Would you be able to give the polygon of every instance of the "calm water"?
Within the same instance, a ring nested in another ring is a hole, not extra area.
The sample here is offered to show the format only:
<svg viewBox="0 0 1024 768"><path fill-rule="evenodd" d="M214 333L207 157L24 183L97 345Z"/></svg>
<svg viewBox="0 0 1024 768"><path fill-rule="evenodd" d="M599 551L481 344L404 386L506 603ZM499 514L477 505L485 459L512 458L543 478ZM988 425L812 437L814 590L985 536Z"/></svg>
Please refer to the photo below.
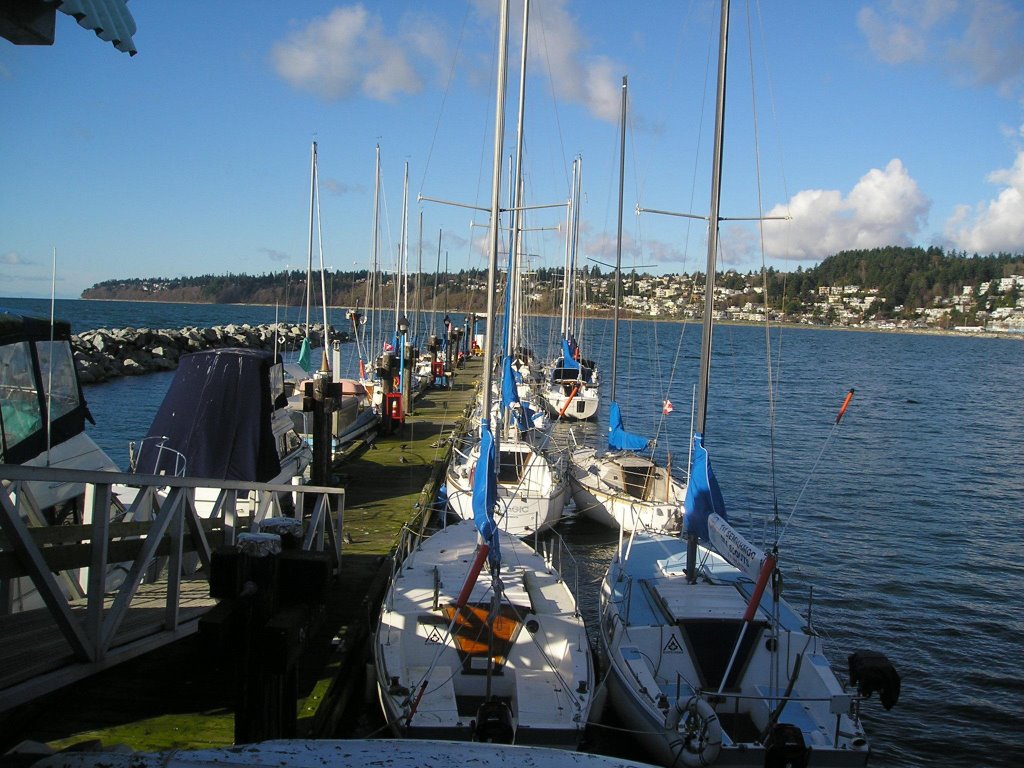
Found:
<svg viewBox="0 0 1024 768"><path fill-rule="evenodd" d="M763 328L717 327L706 440L734 524L758 542L775 499L786 529L780 548L788 600L805 611L813 584L813 623L831 638L831 658L843 678L848 654L861 648L883 651L904 676L900 703L888 713L874 700L865 707L875 766L1024 766L1019 722L1024 706L1024 675L1021 671L1024 579L1019 530L1024 519L1024 402L1024 345L1018 341L795 329L773 333L773 381L777 391L773 474L768 413L769 380ZM658 453L671 452L674 465L685 466L701 329L679 324L636 322L621 325L618 394L629 430L654 434L666 395L675 407L658 436ZM58 301L57 311L77 332L100 327L174 327L274 321L275 309L261 307ZM123 466L128 441L143 435L172 377L167 373L90 386L85 393L97 422L90 434ZM614 533L579 522L564 532L584 568L580 599L592 614L600 576L613 549ZM585 352L600 364L605 388L609 385L610 323L591 320L585 333ZM0 299L0 305L49 314L45 301ZM531 328L531 345L546 350L551 332L544 319ZM839 429L832 431L836 413L849 388L857 394ZM575 439L604 435L605 410L596 426L573 428Z"/></svg>

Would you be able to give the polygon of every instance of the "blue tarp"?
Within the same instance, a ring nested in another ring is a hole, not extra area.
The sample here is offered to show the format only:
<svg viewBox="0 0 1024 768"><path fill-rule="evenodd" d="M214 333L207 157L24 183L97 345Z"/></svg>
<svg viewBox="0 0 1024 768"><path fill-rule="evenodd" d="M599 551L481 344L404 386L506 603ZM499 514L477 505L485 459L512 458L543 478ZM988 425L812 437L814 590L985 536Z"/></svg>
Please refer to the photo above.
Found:
<svg viewBox="0 0 1024 768"><path fill-rule="evenodd" d="M496 447L490 429L489 420L485 419L481 423L481 433L480 450L472 485L472 505L475 525L482 538L490 547L489 558L493 566L500 563L500 554L497 527L492 516L497 502L497 474Z"/></svg>
<svg viewBox="0 0 1024 768"><path fill-rule="evenodd" d="M709 455L703 444L703 435L696 432L693 437L693 456L684 504L686 530L688 534L696 533L700 539L708 540L708 518L713 513L720 515L723 519L727 519L725 504L720 488L711 466Z"/></svg>
<svg viewBox="0 0 1024 768"><path fill-rule="evenodd" d="M577 369L580 367L578 362L575 360L574 355L569 343L566 339L562 339L563 359L562 368L568 368Z"/></svg>
<svg viewBox="0 0 1024 768"><path fill-rule="evenodd" d="M618 402L612 402L609 415L609 425L608 444L609 450L622 450L637 451L644 450L650 442L648 438L625 430Z"/></svg>

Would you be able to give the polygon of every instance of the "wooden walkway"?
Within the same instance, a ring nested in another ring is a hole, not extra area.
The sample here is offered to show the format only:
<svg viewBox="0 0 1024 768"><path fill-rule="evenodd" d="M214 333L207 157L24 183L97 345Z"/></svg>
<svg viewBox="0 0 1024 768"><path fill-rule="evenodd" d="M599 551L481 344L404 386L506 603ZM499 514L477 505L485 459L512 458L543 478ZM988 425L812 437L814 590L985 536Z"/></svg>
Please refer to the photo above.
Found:
<svg viewBox="0 0 1024 768"><path fill-rule="evenodd" d="M393 434L366 441L333 469L332 484L345 488L345 510L340 532L341 564L323 616L299 664L298 736L323 737L337 733L345 708L352 704L362 708L362 685L365 675L365 640L389 572L388 559L404 528L422 512L428 512L450 457L452 432L463 428L483 364L475 358L455 378L451 389L430 389L416 401L414 412ZM136 651L134 660L79 680L49 695L0 712L0 752L25 738L60 748L94 738L108 745L122 743L136 750L149 750L231 745L235 720L231 700L231 671L208 650L195 631L199 615L211 605L206 580L181 583L182 599L175 630L181 639L156 651L146 647L148 632L164 618L158 582L150 592L140 587L114 641ZM20 663L15 652L5 655L6 638L38 618L0 617L0 680L63 674L31 660L32 650L24 650ZM69 656L69 646L51 626L50 648L55 658Z"/></svg>

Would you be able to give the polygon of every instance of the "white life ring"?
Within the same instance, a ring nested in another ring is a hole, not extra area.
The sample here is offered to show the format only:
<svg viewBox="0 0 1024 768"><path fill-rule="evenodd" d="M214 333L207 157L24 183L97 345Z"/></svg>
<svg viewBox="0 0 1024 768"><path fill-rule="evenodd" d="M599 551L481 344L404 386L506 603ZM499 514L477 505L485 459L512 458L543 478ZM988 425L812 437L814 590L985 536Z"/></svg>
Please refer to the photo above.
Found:
<svg viewBox="0 0 1024 768"><path fill-rule="evenodd" d="M714 763L720 752L722 741L722 729L717 714L708 701L697 696L691 696L688 700L678 699L666 714L665 726L676 738L671 738L670 747L674 750L678 749L681 760L684 765L694 767L710 766Z"/></svg>

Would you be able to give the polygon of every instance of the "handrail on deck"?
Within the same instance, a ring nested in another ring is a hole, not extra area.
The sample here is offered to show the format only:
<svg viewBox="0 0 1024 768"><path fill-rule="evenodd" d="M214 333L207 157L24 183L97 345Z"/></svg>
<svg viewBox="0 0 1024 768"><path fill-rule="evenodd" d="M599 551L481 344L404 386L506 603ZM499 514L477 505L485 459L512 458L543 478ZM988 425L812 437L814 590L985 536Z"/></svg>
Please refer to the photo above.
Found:
<svg viewBox="0 0 1024 768"><path fill-rule="evenodd" d="M265 483L49 468L0 463L0 615L10 614L13 580L28 577L78 660L95 664L109 659L115 638L140 585L166 573L167 593L162 624L165 631L175 632L178 628L182 576L208 576L211 555L210 530L219 526L225 544L233 544L241 526L238 504L256 496L248 524L258 524L271 517L286 516L304 521L303 550L330 551L334 568L341 568L341 532L344 516L344 489L321 486ZM75 483L83 487L82 526L41 526L42 515L31 489L37 483ZM110 521L116 495L135 496L120 518L129 523ZM110 566L128 567L123 583L114 590L107 590ZM218 492L213 502L195 499L197 489L214 489ZM72 602L86 598L85 622L72 612ZM187 554L191 550L198 556L192 573L184 573ZM130 548L131 560L119 560ZM78 592L68 589L68 584L78 584ZM191 547L185 547L186 529ZM113 592L113 602L104 601Z"/></svg>

